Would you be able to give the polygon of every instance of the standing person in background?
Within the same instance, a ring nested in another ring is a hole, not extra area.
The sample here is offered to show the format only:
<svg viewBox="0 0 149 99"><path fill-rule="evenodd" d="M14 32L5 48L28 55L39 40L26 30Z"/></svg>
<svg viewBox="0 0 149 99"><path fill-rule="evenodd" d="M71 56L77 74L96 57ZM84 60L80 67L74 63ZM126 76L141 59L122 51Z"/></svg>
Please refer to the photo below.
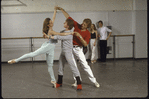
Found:
<svg viewBox="0 0 149 99"><path fill-rule="evenodd" d="M95 63L96 62L95 55L96 54L95 51L97 40L98 36L97 35L97 31L94 23L93 25L92 23L90 31L91 35L90 43L91 53L91 63Z"/></svg>
<svg viewBox="0 0 149 99"><path fill-rule="evenodd" d="M99 45L100 47L100 52L101 62L106 62L106 53L107 45L107 41L111 35L112 31L113 30L108 29L107 27L103 26L103 22L101 20L98 22L99 26L99 27L97 31L98 32L98 36L100 39ZM106 33L109 32L109 35Z"/></svg>

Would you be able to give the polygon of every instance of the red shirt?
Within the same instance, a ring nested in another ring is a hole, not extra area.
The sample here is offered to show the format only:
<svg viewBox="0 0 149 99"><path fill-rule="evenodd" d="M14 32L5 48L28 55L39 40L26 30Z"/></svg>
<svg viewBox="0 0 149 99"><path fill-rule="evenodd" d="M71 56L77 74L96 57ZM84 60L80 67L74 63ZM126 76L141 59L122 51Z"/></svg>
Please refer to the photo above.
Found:
<svg viewBox="0 0 149 99"><path fill-rule="evenodd" d="M87 43L88 44L89 44L90 38L90 33L86 28L86 31L80 31L82 30L78 27L82 25L79 24L74 20L70 17L68 17L68 19L72 19L74 22L74 32L78 32ZM80 38L74 35L73 36L73 45L83 46L83 45L80 40Z"/></svg>

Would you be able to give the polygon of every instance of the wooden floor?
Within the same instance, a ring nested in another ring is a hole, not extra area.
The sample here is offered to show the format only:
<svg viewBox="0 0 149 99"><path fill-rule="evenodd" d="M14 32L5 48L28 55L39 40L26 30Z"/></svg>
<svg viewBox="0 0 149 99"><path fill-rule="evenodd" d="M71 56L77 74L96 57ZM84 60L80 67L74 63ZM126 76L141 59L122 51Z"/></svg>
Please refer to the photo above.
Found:
<svg viewBox="0 0 149 99"><path fill-rule="evenodd" d="M9 65L11 64L3 63L1 65L1 84L1 93L3 98L113 98L117 97L122 98L128 98L147 97L148 93L148 63L147 59L134 60L132 59L127 59L123 60L107 60L106 64L99 61L94 64L92 64L88 61L89 64L92 70L94 75L101 86L99 87L101 88L96 88L93 83L91 83L83 69L81 67L79 63L77 63L81 74L82 80L82 86L83 90L81 91L76 91L76 88L71 87L71 84L74 83L73 76L72 78L72 73L68 65L66 64L64 72L63 82L63 86L60 88L54 89L56 88L52 88L52 84L50 82L50 76L47 69L47 65L46 62L38 62L30 63L32 62L24 63L20 63ZM54 71L56 79L57 79L58 67L58 62L54 62Z"/></svg>

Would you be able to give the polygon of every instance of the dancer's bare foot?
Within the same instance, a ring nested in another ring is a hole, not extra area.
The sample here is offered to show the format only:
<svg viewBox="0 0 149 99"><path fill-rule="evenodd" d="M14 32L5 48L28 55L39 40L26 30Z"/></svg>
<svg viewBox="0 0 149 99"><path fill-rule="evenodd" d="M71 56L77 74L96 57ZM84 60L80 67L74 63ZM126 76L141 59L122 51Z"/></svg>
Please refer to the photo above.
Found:
<svg viewBox="0 0 149 99"><path fill-rule="evenodd" d="M11 59L13 60L9 60L8 63L11 64L16 63L15 59Z"/></svg>

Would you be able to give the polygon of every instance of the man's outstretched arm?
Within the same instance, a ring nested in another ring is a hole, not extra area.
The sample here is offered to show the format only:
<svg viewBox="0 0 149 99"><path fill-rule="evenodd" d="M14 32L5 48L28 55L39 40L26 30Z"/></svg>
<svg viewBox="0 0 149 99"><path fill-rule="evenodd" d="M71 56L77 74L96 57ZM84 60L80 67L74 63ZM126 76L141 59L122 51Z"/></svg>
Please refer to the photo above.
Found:
<svg viewBox="0 0 149 99"><path fill-rule="evenodd" d="M61 7L57 7L57 9L62 11L63 15L67 18L66 19L69 17L70 17L68 13L62 8Z"/></svg>

